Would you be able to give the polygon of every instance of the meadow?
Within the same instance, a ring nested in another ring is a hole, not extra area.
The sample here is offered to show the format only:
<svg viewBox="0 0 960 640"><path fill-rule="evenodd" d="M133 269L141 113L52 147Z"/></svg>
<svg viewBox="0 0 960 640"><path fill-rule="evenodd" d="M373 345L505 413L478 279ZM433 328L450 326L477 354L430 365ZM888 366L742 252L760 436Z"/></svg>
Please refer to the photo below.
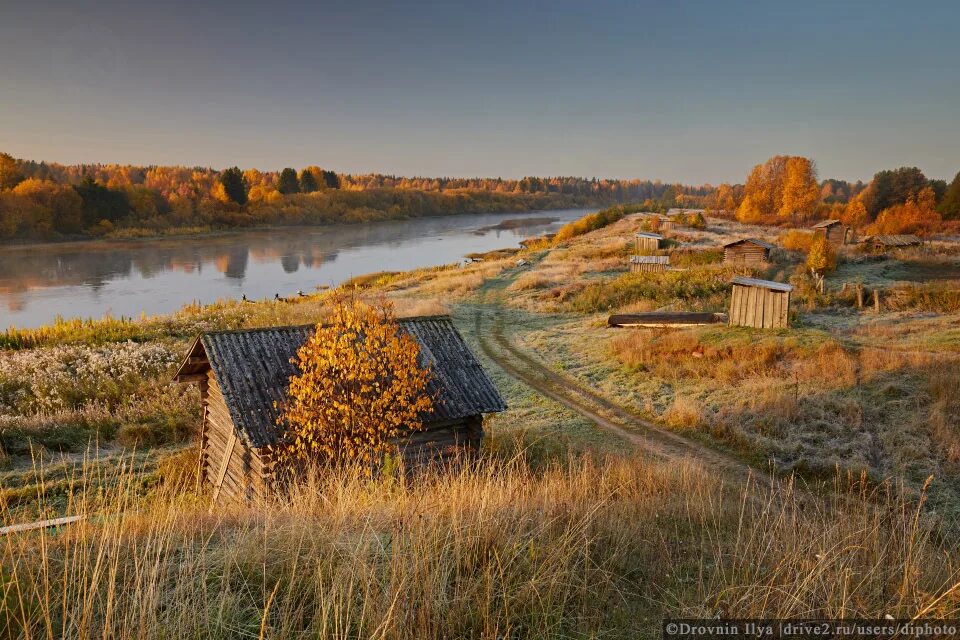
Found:
<svg viewBox="0 0 960 640"><path fill-rule="evenodd" d="M952 273L960 252L946 239L896 256L876 257L845 246L823 292L814 287L803 265L803 238L794 237L764 265L725 266L717 246L744 235L775 241L784 231L709 217L704 228L680 227L665 250L677 270L660 273L628 273L632 234L649 222L645 215L624 211L586 220L560 237L532 243L526 249L479 255L470 264L358 277L348 285L362 295L393 300L400 317L449 312L508 401L509 411L489 418L481 458L448 474L370 479L348 472L313 477L287 500L208 511L207 493L196 477L200 401L195 387L174 385L172 375L195 334L209 330L320 322L327 316L327 293L287 301L189 306L169 316L131 320L62 321L48 327L0 333L0 502L6 524L78 512L88 519L57 532L8 535L0 559L6 632L25 637L91 636L330 637L654 637L662 616L949 617L960 614L960 571L955 523L960 522L960 317L956 279L917 280L919 273ZM499 317L504 339L567 380L595 391L644 421L754 467L752 479L717 472L710 461L687 457L663 460L514 378L481 349L489 328L479 318ZM660 310L724 311L733 274L770 278L796 285L790 329L767 331L714 325L681 330L607 329L609 313ZM856 286L882 290L882 311L856 307Z"/></svg>

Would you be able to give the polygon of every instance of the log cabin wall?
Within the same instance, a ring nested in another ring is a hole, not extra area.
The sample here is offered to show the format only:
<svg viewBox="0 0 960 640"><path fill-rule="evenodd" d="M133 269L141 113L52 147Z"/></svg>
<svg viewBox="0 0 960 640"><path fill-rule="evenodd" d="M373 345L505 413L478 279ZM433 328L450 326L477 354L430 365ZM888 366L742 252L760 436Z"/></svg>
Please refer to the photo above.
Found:
<svg viewBox="0 0 960 640"><path fill-rule="evenodd" d="M769 249L753 244L745 243L736 245L728 246L724 248L724 263L731 264L760 264L769 260Z"/></svg>

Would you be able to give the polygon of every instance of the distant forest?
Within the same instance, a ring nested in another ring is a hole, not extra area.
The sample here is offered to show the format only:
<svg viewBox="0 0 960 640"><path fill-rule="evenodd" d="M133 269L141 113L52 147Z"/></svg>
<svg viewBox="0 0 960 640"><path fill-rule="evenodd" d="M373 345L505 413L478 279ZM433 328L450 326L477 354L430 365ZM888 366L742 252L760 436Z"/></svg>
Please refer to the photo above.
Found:
<svg viewBox="0 0 960 640"><path fill-rule="evenodd" d="M830 179L818 183L813 163L805 158L777 156L756 167L743 185L685 185L646 180L622 180L568 177L480 178L413 178L376 174L341 174L315 166L269 171L170 166L70 165L22 160L0 152L0 240L59 239L90 237L129 238L264 225L326 224L465 213L526 211L632 202L659 212L671 207L703 208L720 215L734 215L748 223L793 224L828 216L842 216L860 227L883 221L884 212L896 207L885 228L896 229L898 220L917 217L922 232L939 230L945 221L960 219L960 173L950 186L943 180L928 180L916 167L879 172L869 184ZM930 211L941 217L932 222Z"/></svg>

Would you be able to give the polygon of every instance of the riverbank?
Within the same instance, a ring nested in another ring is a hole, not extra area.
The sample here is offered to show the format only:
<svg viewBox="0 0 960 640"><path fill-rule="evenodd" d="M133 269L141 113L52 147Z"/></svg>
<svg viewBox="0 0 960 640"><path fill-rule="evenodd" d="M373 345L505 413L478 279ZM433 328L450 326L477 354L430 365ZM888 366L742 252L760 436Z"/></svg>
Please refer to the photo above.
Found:
<svg viewBox="0 0 960 640"><path fill-rule="evenodd" d="M315 291L319 287L336 286L354 277L377 271L405 271L460 262L466 255L517 245L523 238L554 231L561 225L586 213L586 209L433 216L361 224L276 226L256 229L232 230L205 235L129 240L104 240L0 249L0 327L37 327L54 322L55 318L137 317L171 313L188 303L210 304L220 300L254 300L295 297Z"/></svg>

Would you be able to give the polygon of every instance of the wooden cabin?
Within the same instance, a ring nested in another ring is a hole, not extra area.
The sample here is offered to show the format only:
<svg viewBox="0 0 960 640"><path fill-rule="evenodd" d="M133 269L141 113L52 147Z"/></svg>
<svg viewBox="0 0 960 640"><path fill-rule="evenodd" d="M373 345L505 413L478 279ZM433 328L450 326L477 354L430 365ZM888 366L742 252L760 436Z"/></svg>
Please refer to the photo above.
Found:
<svg viewBox="0 0 960 640"><path fill-rule="evenodd" d="M761 328L786 328L790 325L788 317L791 293L793 289L791 285L773 281L737 276L732 279L733 284L728 320L730 326L743 326Z"/></svg>
<svg viewBox="0 0 960 640"><path fill-rule="evenodd" d="M723 262L726 264L759 264L769 261L770 257L770 252L777 246L755 238L745 238L724 245L724 258Z"/></svg>
<svg viewBox="0 0 960 640"><path fill-rule="evenodd" d="M202 480L212 485L214 503L268 498L278 488L276 463L271 451L280 434L277 404L283 401L296 366L291 361L316 328L312 325L204 333L195 339L176 375L176 381L200 385L203 413L200 439ZM397 449L408 469L447 458L464 450L477 449L483 436L483 414L504 411L507 405L451 321L447 316L399 319L400 329L415 339L420 347L420 365L432 369L427 391L435 399L433 412L424 417L424 429L397 440Z"/></svg>
<svg viewBox="0 0 960 640"><path fill-rule="evenodd" d="M849 229L838 220L825 220L813 225L814 234L822 234L826 236L828 242L835 245L841 245L846 244Z"/></svg>
<svg viewBox="0 0 960 640"><path fill-rule="evenodd" d="M662 272L668 270L670 265L670 260L669 256L631 256L630 261L630 272Z"/></svg>
<svg viewBox="0 0 960 640"><path fill-rule="evenodd" d="M876 235L866 236L860 243L861 247L871 252L878 253L918 246L922 246L922 240L914 235L904 235Z"/></svg>
<svg viewBox="0 0 960 640"><path fill-rule="evenodd" d="M643 231L635 233L636 243L636 250L638 254L647 254L661 248L664 238L661 234Z"/></svg>

